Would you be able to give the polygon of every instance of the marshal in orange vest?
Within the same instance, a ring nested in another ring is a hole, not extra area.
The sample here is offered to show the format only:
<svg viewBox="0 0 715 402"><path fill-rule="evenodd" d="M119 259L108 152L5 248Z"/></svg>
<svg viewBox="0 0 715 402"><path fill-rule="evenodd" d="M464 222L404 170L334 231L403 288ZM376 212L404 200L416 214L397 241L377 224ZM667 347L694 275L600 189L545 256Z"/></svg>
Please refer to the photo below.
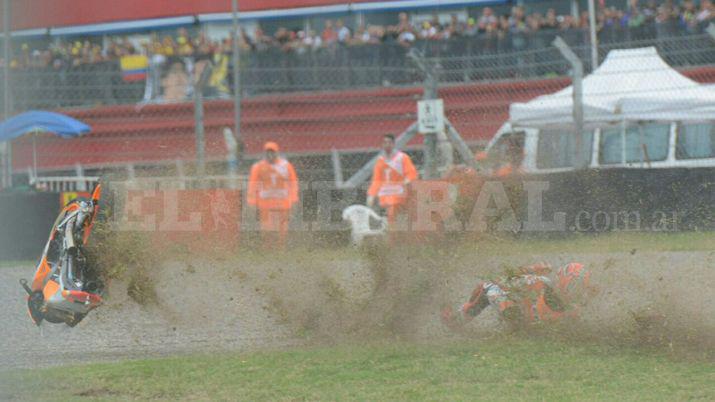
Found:
<svg viewBox="0 0 715 402"><path fill-rule="evenodd" d="M379 156L373 170L373 176L371 185L368 190L368 205L373 206L375 197L379 197L379 202L381 206L387 209L388 216L388 220L393 221L398 207L402 207L406 204L407 198L407 184L417 179L418 175L417 171L409 156L402 152L394 149L394 136L390 135L386 135L383 140L383 154Z"/></svg>
<svg viewBox="0 0 715 402"><path fill-rule="evenodd" d="M284 245L287 234L291 208L298 200L298 189L299 185L297 176L291 163L277 155L279 149L277 144L273 142L267 142L264 146L266 157L252 166L249 178L247 200L248 204L258 208L260 217L261 229L264 233L269 232L277 232L278 236L277 242L279 246ZM264 235L264 241L268 239Z"/></svg>

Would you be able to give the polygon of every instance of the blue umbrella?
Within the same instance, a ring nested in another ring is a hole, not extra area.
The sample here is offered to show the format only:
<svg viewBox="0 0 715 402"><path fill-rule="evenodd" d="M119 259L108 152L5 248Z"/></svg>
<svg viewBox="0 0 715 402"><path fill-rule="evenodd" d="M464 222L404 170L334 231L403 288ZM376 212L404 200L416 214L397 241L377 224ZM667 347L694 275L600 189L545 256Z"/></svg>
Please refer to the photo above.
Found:
<svg viewBox="0 0 715 402"><path fill-rule="evenodd" d="M42 111L30 111L15 116L0 123L0 142L10 140L21 136L27 133L49 132L63 138L74 138L82 135L88 133L91 129L88 125L80 121L58 113ZM35 139L33 136L33 162L34 172L36 172L37 159L36 152Z"/></svg>
<svg viewBox="0 0 715 402"><path fill-rule="evenodd" d="M40 111L30 111L15 116L7 120L0 124L0 142L10 140L21 136L30 132L47 132L52 133L63 138L72 138L80 136L87 133L91 130L89 126L80 121L59 113Z"/></svg>

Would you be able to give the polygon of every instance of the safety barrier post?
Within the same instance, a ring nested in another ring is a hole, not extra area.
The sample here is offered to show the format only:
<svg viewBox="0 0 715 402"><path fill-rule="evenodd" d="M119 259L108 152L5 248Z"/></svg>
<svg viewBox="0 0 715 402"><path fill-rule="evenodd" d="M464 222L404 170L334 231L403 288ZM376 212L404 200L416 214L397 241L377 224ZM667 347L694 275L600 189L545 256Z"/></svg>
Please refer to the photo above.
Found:
<svg viewBox="0 0 715 402"><path fill-rule="evenodd" d="M227 173L230 178L227 188L234 189L238 188L237 180L239 163L239 146L237 141L233 134L232 130L226 126L223 130L224 139L228 152L226 157L228 166Z"/></svg>
<svg viewBox="0 0 715 402"><path fill-rule="evenodd" d="M595 0L588 0L589 26L589 38L591 54L591 71L594 71L598 66L598 43L597 30L596 19Z"/></svg>
<svg viewBox="0 0 715 402"><path fill-rule="evenodd" d="M10 25L10 0L3 0L3 31L4 38L3 57L4 61L3 72L3 120L8 119L11 113L10 78L10 48L11 44ZM0 188L12 187L12 147L10 141L5 141L3 149L0 149L2 157L2 169L0 181Z"/></svg>
<svg viewBox="0 0 715 402"><path fill-rule="evenodd" d="M239 15L238 0L232 0L232 53L233 73L234 95L234 133L237 144L238 142L237 154L238 162L242 158L243 150L243 145L241 129L241 86L240 65L239 26Z"/></svg>
<svg viewBox="0 0 715 402"><path fill-rule="evenodd" d="M204 119L203 92L204 89L212 70L211 66L207 64L202 71L198 80L194 85L194 110L195 124L196 146L196 175L202 178L205 174L205 142Z"/></svg>
<svg viewBox="0 0 715 402"><path fill-rule="evenodd" d="M425 61L423 55L413 48L408 54L415 64L425 75L423 96L423 100L430 100L437 99L438 95L438 87L437 80L435 76L435 67ZM421 133L424 137L423 151L424 153L424 179L434 179L438 177L437 166L437 133Z"/></svg>

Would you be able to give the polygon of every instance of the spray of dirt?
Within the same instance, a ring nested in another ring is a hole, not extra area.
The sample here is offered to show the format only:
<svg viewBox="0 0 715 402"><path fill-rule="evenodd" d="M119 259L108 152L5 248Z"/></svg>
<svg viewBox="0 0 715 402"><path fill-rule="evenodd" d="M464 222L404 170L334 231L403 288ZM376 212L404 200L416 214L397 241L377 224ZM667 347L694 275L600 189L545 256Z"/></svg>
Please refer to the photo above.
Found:
<svg viewBox="0 0 715 402"><path fill-rule="evenodd" d="M523 335L556 338L568 342L602 342L675 351L686 350L711 358L715 353L715 307L710 301L715 283L714 254L705 252L634 253L484 256L468 246L443 244L437 245L393 247L373 245L358 249L326 249L302 247L284 251L241 250L236 253L199 253L156 246L139 234L131 232L113 233L100 227L95 232L94 250L106 279L115 283L114 292L123 292L140 305L156 305L158 314L169 316L173 325L207 325L212 320L225 320L237 314L234 299L251 301L251 315L270 317L265 333L274 331L273 325L288 328L297 339L325 343L386 337L413 340L459 336L471 339L502 333L507 330L495 312L485 312L462 333L456 334L446 329L439 320L439 309L446 304L455 305L464 301L480 278L494 277L512 268L541 261L557 266L573 261L583 262L592 272L592 281L600 291L581 307L580 318L547 325L533 325L518 331ZM166 289L181 287L181 299ZM204 295L211 295L209 303Z"/></svg>
<svg viewBox="0 0 715 402"><path fill-rule="evenodd" d="M119 231L115 230L112 225L111 210L101 210L101 215L93 228L90 240L85 250L90 262L90 266L95 267L99 276L105 284L107 289L115 288L114 284L118 282L130 298L140 305L147 305L156 303L157 299L155 289L156 285L152 274L153 268L159 265L162 260L162 255L150 245L149 237L139 232Z"/></svg>

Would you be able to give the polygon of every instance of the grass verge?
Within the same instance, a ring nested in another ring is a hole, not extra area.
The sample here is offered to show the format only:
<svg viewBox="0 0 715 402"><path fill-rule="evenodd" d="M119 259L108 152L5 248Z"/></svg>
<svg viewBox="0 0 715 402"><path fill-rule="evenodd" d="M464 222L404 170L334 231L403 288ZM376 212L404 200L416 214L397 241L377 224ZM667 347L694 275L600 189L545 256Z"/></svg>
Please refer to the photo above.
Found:
<svg viewBox="0 0 715 402"><path fill-rule="evenodd" d="M463 242L463 246L476 248L487 255L505 255L539 253L543 254L560 253L600 253L646 251L711 251L715 242L715 232L614 232L596 235L576 233L567 238L529 238L519 239L494 237L481 239L469 242Z"/></svg>
<svg viewBox="0 0 715 402"><path fill-rule="evenodd" d="M173 400L387 400L622 400L715 400L715 365L704 361L677 361L666 356L639 350L592 345L582 346L530 339L493 339L450 344L391 344L351 346L244 354L225 354L124 362L5 373L0 384L0 400L55 400L145 400L150 399Z"/></svg>

